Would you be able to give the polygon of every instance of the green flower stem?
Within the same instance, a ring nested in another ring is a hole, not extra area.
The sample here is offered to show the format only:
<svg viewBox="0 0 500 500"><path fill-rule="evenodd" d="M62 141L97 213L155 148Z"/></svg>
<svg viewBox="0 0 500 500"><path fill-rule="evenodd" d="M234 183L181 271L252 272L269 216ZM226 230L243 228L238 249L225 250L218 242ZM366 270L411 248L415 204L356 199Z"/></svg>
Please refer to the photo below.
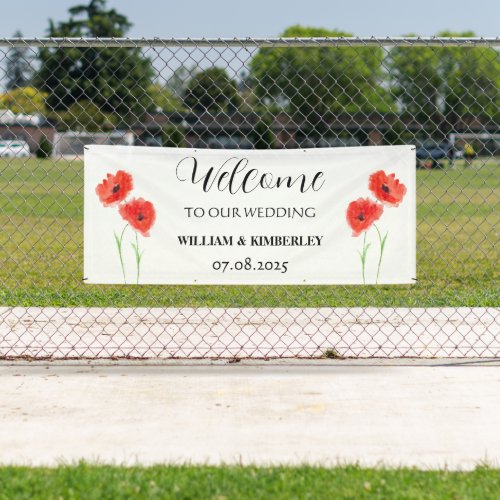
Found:
<svg viewBox="0 0 500 500"><path fill-rule="evenodd" d="M138 233L137 235L137 231L135 235L136 237L136 242L131 244L134 250L135 257L136 261L137 273L136 282L137 286L139 284L140 272L140 265L142 258L142 254L139 250Z"/></svg>
<svg viewBox="0 0 500 500"><path fill-rule="evenodd" d="M362 272L363 284L366 284L365 277L365 266L367 253L369 246L370 248L370 243L366 244L366 230L364 233L363 244L363 248L362 252L359 252L360 257L362 265Z"/></svg>
<svg viewBox="0 0 500 500"><path fill-rule="evenodd" d="M122 272L124 281L124 284L126 284L126 277L124 264L122 250L122 245L124 233L128 226L128 224L126 224L123 229L119 238L115 232L114 234L116 243L119 255Z"/></svg>
<svg viewBox="0 0 500 500"><path fill-rule="evenodd" d="M138 235L136 231L136 254L137 272L137 277L136 284L140 283L139 282L140 272L140 258L138 244Z"/></svg>
<svg viewBox="0 0 500 500"><path fill-rule="evenodd" d="M365 270L366 252L366 231L364 232L363 249L362 268L362 275L364 285L366 283L365 278Z"/></svg>
<svg viewBox="0 0 500 500"><path fill-rule="evenodd" d="M377 232L379 240L380 246L380 251L377 270L376 280L376 284L378 284L379 276L383 255L384 250L388 235L388 232L386 232L385 236L382 238L380 231L376 224L374 224L374 226Z"/></svg>

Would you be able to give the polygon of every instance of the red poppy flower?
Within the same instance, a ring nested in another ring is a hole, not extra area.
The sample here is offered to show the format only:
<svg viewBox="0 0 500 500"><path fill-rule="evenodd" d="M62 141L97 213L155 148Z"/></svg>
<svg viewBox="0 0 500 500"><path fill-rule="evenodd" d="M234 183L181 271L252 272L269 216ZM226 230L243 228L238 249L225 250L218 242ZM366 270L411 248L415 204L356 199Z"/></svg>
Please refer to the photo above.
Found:
<svg viewBox="0 0 500 500"><path fill-rule="evenodd" d="M125 200L127 196L133 188L133 181L132 176L123 170L120 170L114 175L108 173L106 178L96 187L96 193L104 206L107 207L116 205Z"/></svg>
<svg viewBox="0 0 500 500"><path fill-rule="evenodd" d="M364 231L368 230L374 222L380 218L383 212L383 206L380 204L367 198L359 198L348 205L346 216L349 225L353 231L352 236L359 236Z"/></svg>
<svg viewBox="0 0 500 500"><path fill-rule="evenodd" d="M145 237L149 237L149 231L155 222L156 216L155 208L152 203L141 198L137 198L119 206L119 212L123 219L127 221L132 227Z"/></svg>
<svg viewBox="0 0 500 500"><path fill-rule="evenodd" d="M398 207L407 191L406 186L397 179L396 179L394 174L387 175L384 171L380 170L372 174L369 179L369 188L378 200L389 206Z"/></svg>

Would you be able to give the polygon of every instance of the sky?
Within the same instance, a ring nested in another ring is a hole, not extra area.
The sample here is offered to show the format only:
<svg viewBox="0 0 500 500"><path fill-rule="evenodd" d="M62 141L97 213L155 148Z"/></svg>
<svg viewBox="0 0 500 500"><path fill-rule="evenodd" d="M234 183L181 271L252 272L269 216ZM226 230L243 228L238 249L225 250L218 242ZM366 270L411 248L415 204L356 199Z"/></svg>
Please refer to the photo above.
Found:
<svg viewBox="0 0 500 500"><path fill-rule="evenodd" d="M498 36L500 22L500 2L496 0L417 0L410 2L403 0L235 0L190 0L186 1L148 0L108 0L108 4L127 16L134 25L128 35L132 37L233 37L237 36L270 37L278 35L287 27L295 24L347 31L359 36L395 36L411 33L430 36L442 30L460 31L473 30L479 36ZM56 21L67 19L67 8L87 0L2 0L0 22L0 37L10 37L19 28L27 38L45 36L49 17Z"/></svg>

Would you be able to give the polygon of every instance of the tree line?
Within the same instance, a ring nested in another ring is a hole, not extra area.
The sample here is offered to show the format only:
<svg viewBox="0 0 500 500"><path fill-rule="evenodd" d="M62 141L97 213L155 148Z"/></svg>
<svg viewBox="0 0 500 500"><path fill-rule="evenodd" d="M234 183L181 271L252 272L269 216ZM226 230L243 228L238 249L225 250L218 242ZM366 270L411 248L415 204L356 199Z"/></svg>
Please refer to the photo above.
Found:
<svg viewBox="0 0 500 500"><path fill-rule="evenodd" d="M495 48L463 47L358 47L266 48L258 49L249 62L248 72L234 79L225 68L215 66L202 70L182 66L161 83L150 55L139 48L97 48L93 47L43 48L36 52L26 46L9 49L6 60L7 91L0 96L0 107L19 113L42 113L67 128L92 130L113 128L133 123L145 111L211 113L242 111L255 111L265 116L282 112L311 121L331 113L395 113L412 118L421 123L436 123L444 119L452 124L465 115L486 121L499 122L500 59ZM131 26L130 21L114 9L107 9L106 0L93 0L69 9L69 19L60 22L49 21L48 37L125 37ZM304 37L351 36L350 33L296 25L284 30L282 37ZM459 33L443 32L438 36L475 36L472 32Z"/></svg>

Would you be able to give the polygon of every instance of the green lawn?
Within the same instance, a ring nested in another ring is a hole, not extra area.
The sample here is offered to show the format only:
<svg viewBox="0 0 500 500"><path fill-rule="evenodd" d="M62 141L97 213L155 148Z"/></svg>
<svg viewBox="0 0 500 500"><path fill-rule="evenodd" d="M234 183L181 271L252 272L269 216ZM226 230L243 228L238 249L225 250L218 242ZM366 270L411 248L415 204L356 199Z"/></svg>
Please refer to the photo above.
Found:
<svg viewBox="0 0 500 500"><path fill-rule="evenodd" d="M500 469L479 468L470 472L424 471L413 469L365 469L355 466L332 468L296 467L278 467L268 468L246 467L175 466L135 467L129 468L80 464L76 466L61 466L56 468L0 467L0 500L71 499L102 500L119 498L150 499L293 499L303 498L318 499L361 499L365 498L386 499L444 499L463 500L470 499L493 500L499 498L500 486Z"/></svg>
<svg viewBox="0 0 500 500"><path fill-rule="evenodd" d="M118 306L216 306L223 307L268 306L304 307L325 306L498 306L499 293L496 287L498 255L498 212L495 208L500 199L500 158L477 158L471 165L458 160L453 169L418 170L418 235L418 283L411 286L253 286L91 286L82 284L83 248L83 166L81 161L21 159L0 160L0 305Z"/></svg>

